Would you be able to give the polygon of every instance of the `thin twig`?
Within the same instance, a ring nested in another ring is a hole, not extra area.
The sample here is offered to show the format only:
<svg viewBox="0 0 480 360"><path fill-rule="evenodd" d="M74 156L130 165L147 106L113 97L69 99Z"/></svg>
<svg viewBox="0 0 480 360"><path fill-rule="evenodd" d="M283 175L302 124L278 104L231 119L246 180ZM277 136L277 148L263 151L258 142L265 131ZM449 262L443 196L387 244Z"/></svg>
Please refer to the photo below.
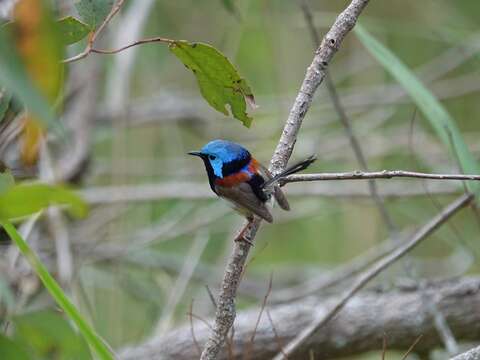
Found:
<svg viewBox="0 0 480 360"><path fill-rule="evenodd" d="M290 112L278 144L271 160L269 169L272 174L276 175L285 168L293 150L302 121L310 107L315 92L325 77L325 70L340 46L344 38L353 28L362 11L368 4L370 0L352 0L348 6L337 18L316 52L311 65L308 68L304 79ZM252 222L246 223L241 231L246 241L235 242L232 254L228 261L222 282L221 290L217 302L217 309L214 327L202 353L201 360L212 360L216 358L234 321L236 315L235 306L236 295L245 263L249 253L250 247L247 241L253 242L262 220L256 219Z"/></svg>
<svg viewBox="0 0 480 360"><path fill-rule="evenodd" d="M387 337L386 333L383 333L382 350L382 354L381 359L384 360L385 360L385 358L387 347Z"/></svg>
<svg viewBox="0 0 480 360"><path fill-rule="evenodd" d="M299 174L291 175L283 179L282 180L282 184L294 182L315 181L342 180L357 180L380 179L403 178L415 178L437 180L471 180L480 181L480 175L474 174L467 175L461 174L438 174L417 172L400 170L383 170L381 171L365 172L361 171L347 172L333 173Z"/></svg>
<svg viewBox="0 0 480 360"><path fill-rule="evenodd" d="M251 352L254 344L255 338L261 318L265 309L268 298L270 295L272 290L273 274L272 272L269 279L269 281L267 291L262 302L262 304L255 324L254 329L250 338L248 346L246 351L244 355L244 359L248 360L250 357Z"/></svg>
<svg viewBox="0 0 480 360"><path fill-rule="evenodd" d="M97 49L93 48L89 51L93 53L104 54L115 54L135 46L150 43L157 43L159 42L169 44L169 45L175 43L175 40L165 38L161 37L154 37L152 38L142 39L116 49Z"/></svg>
<svg viewBox="0 0 480 360"><path fill-rule="evenodd" d="M288 356L283 352L283 345L281 340L279 336L275 326L271 315L268 309L266 311L267 317L271 326L274 336L275 340L277 343L279 350L280 353L284 354L286 360L287 359L288 360Z"/></svg>
<svg viewBox="0 0 480 360"><path fill-rule="evenodd" d="M422 339L423 335L419 335L415 341L414 341L410 347L402 357L401 360L405 360L408 356L413 350L420 340Z"/></svg>
<svg viewBox="0 0 480 360"><path fill-rule="evenodd" d="M191 329L191 334L193 342L197 350L199 357L201 354L201 349L199 344L196 338L195 333L193 321L193 315L192 317L193 312L193 308L194 300L192 299L190 304L188 316L189 316L190 327Z"/></svg>
<svg viewBox="0 0 480 360"><path fill-rule="evenodd" d="M212 327L208 322L207 320L200 316L195 314L196 313L188 312L187 315L200 321L204 324L207 328L212 329Z"/></svg>
<svg viewBox="0 0 480 360"><path fill-rule="evenodd" d="M206 290L208 294L209 298L212 303L212 305L213 305L215 309L217 306L214 296L208 285L205 285Z"/></svg>
<svg viewBox="0 0 480 360"><path fill-rule="evenodd" d="M113 6L110 12L98 28L93 32L91 34L88 40L87 45L84 50L84 51L72 57L66 59L61 62L65 63L69 63L77 61L86 57L92 52L93 45L98 36L103 30L110 21L118 12L121 8L125 0L118 0Z"/></svg>
<svg viewBox="0 0 480 360"><path fill-rule="evenodd" d="M464 194L446 207L436 216L416 232L408 242L400 246L394 251L376 264L362 275L360 275L354 283L340 298L331 309L315 320L299 334L284 348L284 352L288 355L293 355L306 340L335 316L355 294L365 286L370 281L385 269L402 257L406 254L448 220L461 209L469 205L474 198L473 194ZM279 360L284 359L284 355L280 353L275 356L274 360Z"/></svg>

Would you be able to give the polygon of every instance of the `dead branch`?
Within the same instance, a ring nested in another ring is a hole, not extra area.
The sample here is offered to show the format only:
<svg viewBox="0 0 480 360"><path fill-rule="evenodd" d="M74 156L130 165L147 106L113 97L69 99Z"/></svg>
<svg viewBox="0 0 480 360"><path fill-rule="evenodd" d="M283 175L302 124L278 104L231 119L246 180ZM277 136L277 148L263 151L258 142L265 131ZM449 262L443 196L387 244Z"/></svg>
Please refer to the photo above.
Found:
<svg viewBox="0 0 480 360"><path fill-rule="evenodd" d="M383 337L386 332L388 343L388 349L406 351L419 336L423 335L422 339L415 347L415 351L426 352L443 345L429 311L422 301L422 293L415 288L385 292L365 291L359 294L329 323L312 337L299 349L299 353L289 359L306 359L311 348L314 352L317 360L338 358L375 350L381 351ZM274 306L267 306L267 310L275 324L275 333L268 318L263 318L258 327L252 352L252 359L270 359L279 351L278 344L290 341L311 322L312 317L321 317L338 301L338 297L332 297L320 300L312 296L300 301ZM480 341L480 277L457 279L445 282L429 283L423 291L428 296L436 299L436 305L445 316L456 338L460 341ZM155 341L125 349L120 354L120 359L125 360L141 359L146 360L160 359L165 360L171 359L182 360L197 358L197 352L192 339L190 326L188 324ZM250 339L252 326L258 317L260 307L239 312L235 325L236 331L234 342L234 359L242 359L243 353ZM201 346L208 340L209 330L207 326L199 322L195 326L196 339ZM223 349L218 359L227 359L227 352ZM462 357L454 360L471 360L479 357ZM477 355L480 349L476 349Z"/></svg>

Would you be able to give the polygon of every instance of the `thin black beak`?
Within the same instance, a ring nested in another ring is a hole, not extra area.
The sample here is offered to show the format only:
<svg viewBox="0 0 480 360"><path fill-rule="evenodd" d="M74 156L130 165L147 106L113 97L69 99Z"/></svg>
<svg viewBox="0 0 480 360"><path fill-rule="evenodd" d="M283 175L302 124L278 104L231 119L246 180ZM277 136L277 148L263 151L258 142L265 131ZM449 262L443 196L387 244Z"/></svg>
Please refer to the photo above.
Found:
<svg viewBox="0 0 480 360"><path fill-rule="evenodd" d="M196 156L200 157L203 157L203 154L201 152L197 151L191 151L187 153L190 155Z"/></svg>

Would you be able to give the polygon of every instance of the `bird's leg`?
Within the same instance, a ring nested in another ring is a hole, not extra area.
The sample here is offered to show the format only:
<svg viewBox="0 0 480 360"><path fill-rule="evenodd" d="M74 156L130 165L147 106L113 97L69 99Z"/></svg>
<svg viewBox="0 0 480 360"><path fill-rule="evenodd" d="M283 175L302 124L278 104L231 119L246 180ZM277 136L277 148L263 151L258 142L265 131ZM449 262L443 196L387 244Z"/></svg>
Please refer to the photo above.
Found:
<svg viewBox="0 0 480 360"><path fill-rule="evenodd" d="M245 238L245 232L250 225L254 220L254 219L253 215L248 215L247 218L248 224L245 226L243 228L240 232L234 239L235 242L242 242L242 241L247 243L251 246L254 246L254 244L249 240Z"/></svg>

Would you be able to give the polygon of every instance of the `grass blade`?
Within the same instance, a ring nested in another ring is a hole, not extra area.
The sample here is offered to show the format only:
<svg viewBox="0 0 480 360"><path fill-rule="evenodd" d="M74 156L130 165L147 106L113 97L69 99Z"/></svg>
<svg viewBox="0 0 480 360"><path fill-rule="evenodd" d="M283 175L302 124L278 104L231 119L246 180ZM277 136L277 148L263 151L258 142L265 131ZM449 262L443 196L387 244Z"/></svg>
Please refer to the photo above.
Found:
<svg viewBox="0 0 480 360"><path fill-rule="evenodd" d="M454 120L445 108L432 93L401 60L392 52L377 40L361 25L357 24L354 30L360 41L371 54L396 80L406 91L428 121L438 136L454 157L458 156L463 172L473 174L480 174L480 167L476 160L468 148ZM473 182L467 182L467 186L468 190L478 195L480 194L480 184Z"/></svg>
<svg viewBox="0 0 480 360"><path fill-rule="evenodd" d="M46 288L57 303L75 324L88 343L102 360L114 360L113 355L107 346L93 328L89 325L66 295L58 284L50 274L46 268L33 251L28 244L17 231L15 227L8 221L3 221L1 225L28 261Z"/></svg>

